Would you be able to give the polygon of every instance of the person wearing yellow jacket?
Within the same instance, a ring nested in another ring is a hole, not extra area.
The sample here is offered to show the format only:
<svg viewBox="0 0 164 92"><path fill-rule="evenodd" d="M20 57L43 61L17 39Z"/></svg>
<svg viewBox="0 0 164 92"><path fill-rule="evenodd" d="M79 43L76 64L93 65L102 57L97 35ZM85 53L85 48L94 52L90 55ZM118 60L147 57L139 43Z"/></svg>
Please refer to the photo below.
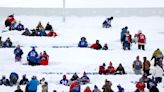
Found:
<svg viewBox="0 0 164 92"><path fill-rule="evenodd" d="M163 54L159 48L156 49L158 50L155 50L152 56L151 60L155 59L154 60L154 66L156 66L156 64L162 62L163 60Z"/></svg>

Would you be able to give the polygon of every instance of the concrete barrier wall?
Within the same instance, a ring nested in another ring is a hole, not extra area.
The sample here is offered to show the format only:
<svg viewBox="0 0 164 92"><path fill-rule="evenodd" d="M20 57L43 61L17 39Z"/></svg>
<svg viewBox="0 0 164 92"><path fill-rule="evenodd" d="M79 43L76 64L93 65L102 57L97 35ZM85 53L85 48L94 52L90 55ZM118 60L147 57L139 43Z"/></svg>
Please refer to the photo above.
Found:
<svg viewBox="0 0 164 92"><path fill-rule="evenodd" d="M48 16L67 16L65 17L70 16L109 16L122 17L139 16L143 17L150 16L159 16L164 17L164 8L68 8L64 9L60 8L2 8L1 6L0 11L0 16L9 16L7 15L15 13L13 14L17 15L24 15L29 16L27 15L33 16L31 15Z"/></svg>

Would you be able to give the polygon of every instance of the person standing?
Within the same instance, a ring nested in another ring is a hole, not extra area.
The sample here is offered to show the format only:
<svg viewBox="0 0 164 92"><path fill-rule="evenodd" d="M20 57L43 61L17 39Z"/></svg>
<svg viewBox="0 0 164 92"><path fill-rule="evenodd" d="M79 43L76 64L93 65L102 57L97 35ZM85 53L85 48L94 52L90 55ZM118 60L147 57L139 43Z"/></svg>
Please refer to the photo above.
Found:
<svg viewBox="0 0 164 92"><path fill-rule="evenodd" d="M139 60L139 56L137 56L135 61L133 63L133 69L135 74L141 74L142 64L143 63Z"/></svg>
<svg viewBox="0 0 164 92"><path fill-rule="evenodd" d="M148 75L150 75L150 72L149 74L151 64L150 63L147 59L146 57L143 57L144 62L143 63L143 72L147 74Z"/></svg>
<svg viewBox="0 0 164 92"><path fill-rule="evenodd" d="M23 53L22 48L21 50L20 45L17 45L17 46L14 51L15 57L15 62L17 62L21 61Z"/></svg>
<svg viewBox="0 0 164 92"><path fill-rule="evenodd" d="M141 32L143 31L139 30L137 35L138 41L138 49L140 50L142 50L140 49L145 50L146 38L146 36Z"/></svg>

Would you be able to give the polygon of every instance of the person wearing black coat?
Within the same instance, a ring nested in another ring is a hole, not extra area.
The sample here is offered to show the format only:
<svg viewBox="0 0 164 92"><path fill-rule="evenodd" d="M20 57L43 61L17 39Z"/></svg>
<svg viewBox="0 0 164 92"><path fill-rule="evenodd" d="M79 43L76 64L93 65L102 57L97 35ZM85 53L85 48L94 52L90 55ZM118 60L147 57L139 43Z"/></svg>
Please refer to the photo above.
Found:
<svg viewBox="0 0 164 92"><path fill-rule="evenodd" d="M17 90L14 91L16 92L23 92L18 84L17 89Z"/></svg>
<svg viewBox="0 0 164 92"><path fill-rule="evenodd" d="M20 82L19 85L26 85L29 81L26 77L26 75L23 75L23 77Z"/></svg>
<svg viewBox="0 0 164 92"><path fill-rule="evenodd" d="M50 23L48 22L45 28L45 30L51 31L52 29L52 25L48 24Z"/></svg>
<svg viewBox="0 0 164 92"><path fill-rule="evenodd" d="M125 72L124 68L121 63L120 63L116 70L116 73L114 74L125 74Z"/></svg>
<svg viewBox="0 0 164 92"><path fill-rule="evenodd" d="M12 43L9 37L8 37L6 41L3 43L3 47L12 47Z"/></svg>

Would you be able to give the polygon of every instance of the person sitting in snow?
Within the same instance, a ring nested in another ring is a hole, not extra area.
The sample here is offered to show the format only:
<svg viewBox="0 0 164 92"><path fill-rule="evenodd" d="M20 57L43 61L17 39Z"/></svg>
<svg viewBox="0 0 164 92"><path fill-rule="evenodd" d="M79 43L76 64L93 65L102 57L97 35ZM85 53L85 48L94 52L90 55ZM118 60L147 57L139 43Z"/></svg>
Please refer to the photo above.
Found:
<svg viewBox="0 0 164 92"><path fill-rule="evenodd" d="M18 84L17 88L18 89L13 92L23 92Z"/></svg>
<svg viewBox="0 0 164 92"><path fill-rule="evenodd" d="M159 92L159 89L157 88L157 84L155 80L154 81L154 77L153 76L151 80L149 77L149 80L147 82L147 87L149 90L149 92Z"/></svg>
<svg viewBox="0 0 164 92"><path fill-rule="evenodd" d="M105 66L106 66L104 62L103 64L99 66L99 72L97 72L101 75L102 74L106 74Z"/></svg>
<svg viewBox="0 0 164 92"><path fill-rule="evenodd" d="M28 54L27 58L28 64L34 66L35 65L39 65L40 63L38 54L35 49L35 47L32 47L32 49Z"/></svg>
<svg viewBox="0 0 164 92"><path fill-rule="evenodd" d="M57 33L52 30L54 29L50 30L48 34L47 35L47 36L52 37L52 36L55 37L59 35Z"/></svg>
<svg viewBox="0 0 164 92"><path fill-rule="evenodd" d="M67 78L66 79L66 75L63 75L63 79L60 80L60 84L67 86L69 85L69 82Z"/></svg>
<svg viewBox="0 0 164 92"><path fill-rule="evenodd" d="M89 86L87 86L84 91L85 92L92 92Z"/></svg>
<svg viewBox="0 0 164 92"><path fill-rule="evenodd" d="M108 50L108 46L106 42L106 45L105 43L102 49L103 50Z"/></svg>
<svg viewBox="0 0 164 92"><path fill-rule="evenodd" d="M43 29L45 28L43 26L40 20L37 26L36 25L36 30Z"/></svg>
<svg viewBox="0 0 164 92"><path fill-rule="evenodd" d="M23 53L22 48L21 50L20 45L17 45L17 46L14 51L15 57L15 61L17 62L21 61Z"/></svg>
<svg viewBox="0 0 164 92"><path fill-rule="evenodd" d="M99 88L96 86L98 85L94 85L94 88L92 92L101 92Z"/></svg>
<svg viewBox="0 0 164 92"><path fill-rule="evenodd" d="M93 44L89 47L97 50L100 50L102 47L100 43L99 44L99 40L96 40L96 43Z"/></svg>
<svg viewBox="0 0 164 92"><path fill-rule="evenodd" d="M102 24L102 27L105 28L110 28L111 26L111 21L113 20L113 16L111 16L111 17L106 19Z"/></svg>
<svg viewBox="0 0 164 92"><path fill-rule="evenodd" d="M114 74L115 73L115 69L112 64L112 62L110 62L108 67L107 70L107 74Z"/></svg>
<svg viewBox="0 0 164 92"><path fill-rule="evenodd" d="M125 74L125 72L124 68L121 63L120 63L115 72L115 74Z"/></svg>
<svg viewBox="0 0 164 92"><path fill-rule="evenodd" d="M49 22L48 22L45 28L45 31L52 31L53 30L52 25L51 26Z"/></svg>
<svg viewBox="0 0 164 92"><path fill-rule="evenodd" d="M15 28L15 30L21 31L24 30L24 25L20 23L22 22L20 20L18 24Z"/></svg>
<svg viewBox="0 0 164 92"><path fill-rule="evenodd" d="M32 34L28 28L25 28L25 31L21 34L27 36L31 36L31 34Z"/></svg>
<svg viewBox="0 0 164 92"><path fill-rule="evenodd" d="M132 66L135 74L141 74L142 67L142 63L139 59L139 56L137 56L135 61L133 62L133 66Z"/></svg>
<svg viewBox="0 0 164 92"><path fill-rule="evenodd" d="M17 82L19 78L18 74L16 72L12 72L9 77L10 79L10 83L11 85L15 85Z"/></svg>
<svg viewBox="0 0 164 92"><path fill-rule="evenodd" d="M12 47L12 43L9 37L8 37L4 43L3 42L3 47Z"/></svg>
<svg viewBox="0 0 164 92"><path fill-rule="evenodd" d="M73 81L77 80L79 78L77 74L78 73L74 73L71 79L69 80Z"/></svg>
<svg viewBox="0 0 164 92"><path fill-rule="evenodd" d="M117 84L118 92L125 92L124 88L122 87L121 87L120 83L118 86Z"/></svg>
<svg viewBox="0 0 164 92"><path fill-rule="evenodd" d="M86 84L90 82L90 80L86 73L87 72L84 72L82 77L80 78L82 83L82 84Z"/></svg>
<svg viewBox="0 0 164 92"><path fill-rule="evenodd" d="M40 65L48 65L49 57L49 55L45 52L47 51L43 51L43 53L40 53Z"/></svg>
<svg viewBox="0 0 164 92"><path fill-rule="evenodd" d="M85 37L81 37L81 39L78 44L78 47L88 47L88 42L87 42Z"/></svg>
<svg viewBox="0 0 164 92"><path fill-rule="evenodd" d="M114 92L111 87L112 86L112 82L106 79L105 82L105 83L102 88L103 90L103 92Z"/></svg>
<svg viewBox="0 0 164 92"><path fill-rule="evenodd" d="M0 79L0 85L10 86L10 83L8 79L6 79L6 78L3 74L2 79Z"/></svg>
<svg viewBox="0 0 164 92"><path fill-rule="evenodd" d="M19 85L26 85L29 81L26 77L26 75L23 75L21 81L20 79Z"/></svg>
<svg viewBox="0 0 164 92"><path fill-rule="evenodd" d="M135 92L144 92L144 90L146 86L143 80L141 79L140 78L139 82L136 83L136 88L137 88Z"/></svg>

